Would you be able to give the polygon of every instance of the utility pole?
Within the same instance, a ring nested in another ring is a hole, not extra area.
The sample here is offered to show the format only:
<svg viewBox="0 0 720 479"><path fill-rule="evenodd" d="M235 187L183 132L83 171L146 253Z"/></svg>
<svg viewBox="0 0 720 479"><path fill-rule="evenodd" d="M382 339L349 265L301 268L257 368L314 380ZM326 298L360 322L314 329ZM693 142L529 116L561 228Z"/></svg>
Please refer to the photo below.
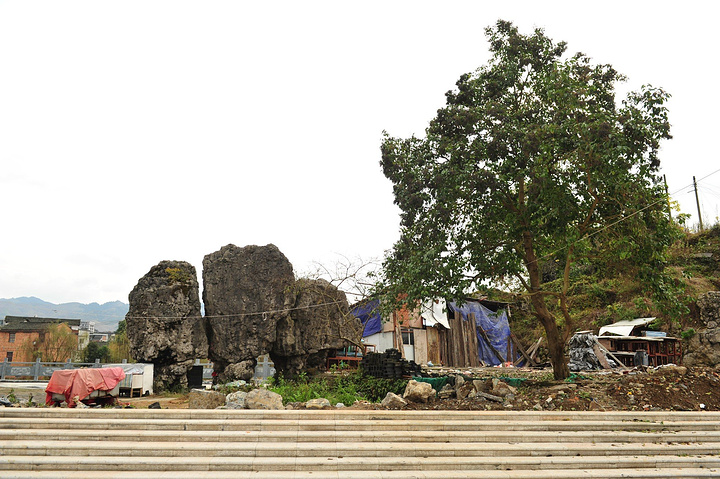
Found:
<svg viewBox="0 0 720 479"><path fill-rule="evenodd" d="M697 209L698 213L699 223L700 227L700 231L703 231L703 225L701 213L699 200L696 180L694 175L693 177L693 184L695 193Z"/></svg>

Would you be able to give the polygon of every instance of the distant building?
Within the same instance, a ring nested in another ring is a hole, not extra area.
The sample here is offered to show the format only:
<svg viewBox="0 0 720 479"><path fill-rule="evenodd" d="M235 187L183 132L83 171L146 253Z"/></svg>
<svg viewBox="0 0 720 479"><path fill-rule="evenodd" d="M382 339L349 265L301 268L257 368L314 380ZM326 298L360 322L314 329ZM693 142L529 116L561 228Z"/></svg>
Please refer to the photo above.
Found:
<svg viewBox="0 0 720 479"><path fill-rule="evenodd" d="M0 327L0 360L16 361L23 362L33 360L24 356L20 350L23 343L27 340L33 341L38 340L42 341L49 325L62 323L66 324L77 337L80 327L81 320L77 319L48 318L28 317L6 316L3 321L4 325Z"/></svg>
<svg viewBox="0 0 720 479"><path fill-rule="evenodd" d="M108 333L98 332L96 333L91 333L90 336L90 342L95 343L107 343L111 338L112 333Z"/></svg>
<svg viewBox="0 0 720 479"><path fill-rule="evenodd" d="M93 321L81 321L80 326L80 330L83 331L87 331L91 334L95 333L95 329L96 323Z"/></svg>

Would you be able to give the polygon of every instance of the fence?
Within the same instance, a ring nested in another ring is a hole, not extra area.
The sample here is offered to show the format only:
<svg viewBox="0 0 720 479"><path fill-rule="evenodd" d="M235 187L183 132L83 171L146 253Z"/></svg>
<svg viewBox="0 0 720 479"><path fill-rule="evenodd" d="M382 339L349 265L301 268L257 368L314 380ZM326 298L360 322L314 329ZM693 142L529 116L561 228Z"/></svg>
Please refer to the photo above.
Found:
<svg viewBox="0 0 720 479"><path fill-rule="evenodd" d="M0 380L4 380L9 377L15 380L37 381L41 379L50 378L55 370L85 368L91 367L96 368L103 367L98 358L94 363L67 362L41 362L39 358L36 362L11 362L6 359L0 365ZM266 355L260 357L256 366L255 377L265 379L273 375L275 372L272 361ZM213 363L203 363L203 380L212 380ZM194 365L201 365L200 360L196 360ZM123 360L122 363L127 363L127 360Z"/></svg>
<svg viewBox="0 0 720 479"><path fill-rule="evenodd" d="M35 362L11 362L6 359L0 364L0 380L4 380L9 377L19 380L30 380L37 381L43 378L50 378L55 370L66 369L86 368L91 367L98 368L103 367L99 359L92 363L77 363L68 361L64 362L43 362L39 359ZM128 362L123 359L123 363Z"/></svg>

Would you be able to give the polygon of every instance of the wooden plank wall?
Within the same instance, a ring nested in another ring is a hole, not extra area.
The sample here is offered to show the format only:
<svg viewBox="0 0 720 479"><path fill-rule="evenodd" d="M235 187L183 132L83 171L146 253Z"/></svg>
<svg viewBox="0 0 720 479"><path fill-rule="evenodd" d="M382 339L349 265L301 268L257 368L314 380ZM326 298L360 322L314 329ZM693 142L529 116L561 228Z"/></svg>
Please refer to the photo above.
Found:
<svg viewBox="0 0 720 479"><path fill-rule="evenodd" d="M435 364L436 365L443 364L441 359L440 348L440 333L439 328L435 327L430 327L425 330L427 339L427 360Z"/></svg>
<svg viewBox="0 0 720 479"><path fill-rule="evenodd" d="M449 320L450 329L438 331L438 341L440 353L440 360L442 364L452 367L476 367L480 366L480 361L478 355L478 346L475 321L472 315L469 320L465 321L459 313L451 312Z"/></svg>

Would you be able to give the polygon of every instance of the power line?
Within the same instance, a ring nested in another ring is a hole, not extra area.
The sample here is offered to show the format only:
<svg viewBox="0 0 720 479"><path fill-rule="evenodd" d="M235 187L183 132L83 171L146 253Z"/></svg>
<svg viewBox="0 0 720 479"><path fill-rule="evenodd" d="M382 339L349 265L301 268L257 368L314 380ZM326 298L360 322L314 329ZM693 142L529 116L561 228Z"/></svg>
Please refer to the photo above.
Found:
<svg viewBox="0 0 720 479"><path fill-rule="evenodd" d="M130 316L126 315L125 318L136 319L146 319L150 318L159 319L198 319L233 318L237 318L251 316L264 316L264 320L268 315L278 313L290 312L300 310L304 310L346 303L342 301L334 301L319 304L306 306L256 312L248 313L242 313L222 315L190 316Z"/></svg>
<svg viewBox="0 0 720 479"><path fill-rule="evenodd" d="M623 217L616 221L598 230L591 233L588 233L584 236L568 244L567 245L552 252L544 255L538 258L534 261L536 263L541 260L551 257L560 252L584 240L594 236L624 221L629 219L654 206L665 201L666 201L665 197L658 200L628 215ZM712 172L697 180L698 183L703 180L708 178L711 176L720 172L720 168ZM692 183L678 189L671 193L669 193L669 196L675 195L686 188L694 186Z"/></svg>

